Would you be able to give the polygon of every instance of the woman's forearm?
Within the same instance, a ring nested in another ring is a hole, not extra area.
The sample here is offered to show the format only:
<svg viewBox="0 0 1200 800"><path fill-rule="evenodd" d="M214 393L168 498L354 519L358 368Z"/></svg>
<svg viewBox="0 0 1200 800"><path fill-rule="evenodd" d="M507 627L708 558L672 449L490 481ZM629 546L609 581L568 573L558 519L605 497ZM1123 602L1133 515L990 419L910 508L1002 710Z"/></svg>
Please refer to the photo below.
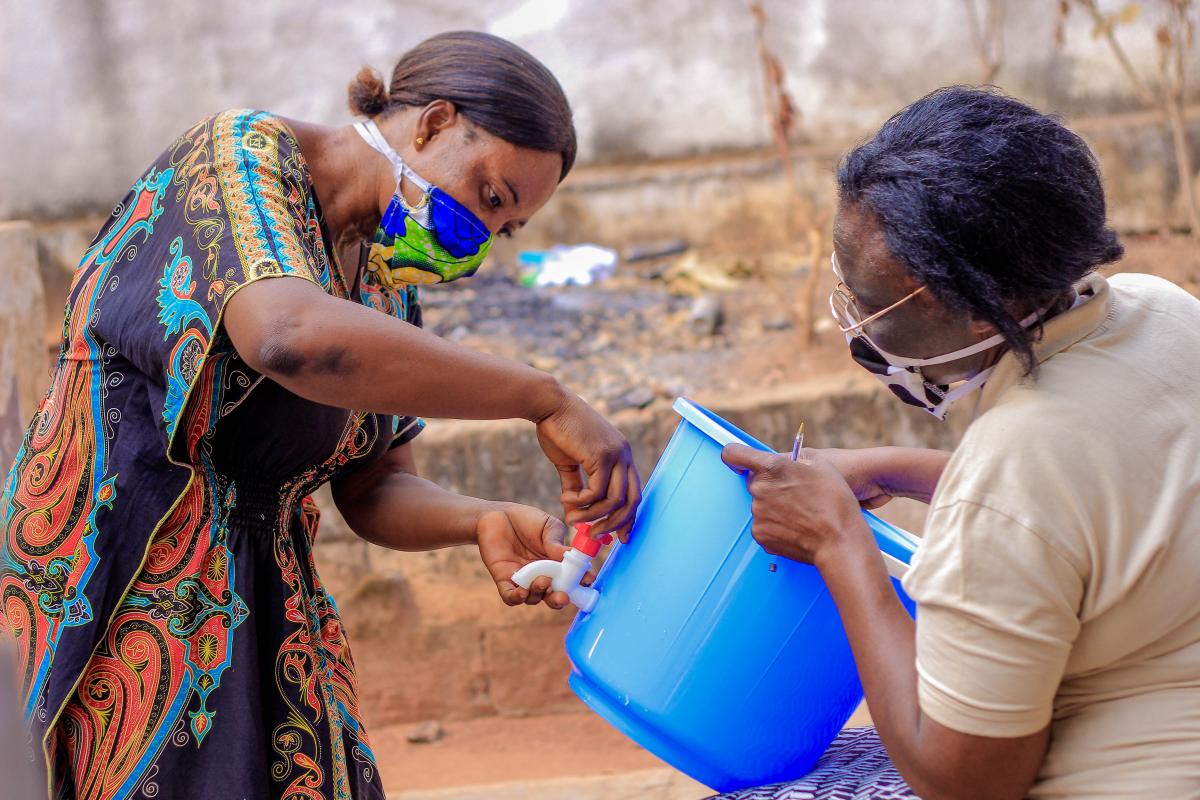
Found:
<svg viewBox="0 0 1200 800"><path fill-rule="evenodd" d="M847 546L817 565L837 606L853 651L872 719L889 754L900 770L910 779L924 770L925 754L920 746L921 713L918 702L915 656L915 624L897 597L869 531L865 531Z"/></svg>
<svg viewBox="0 0 1200 800"><path fill-rule="evenodd" d="M414 326L347 301L330 296L308 280L279 278L251 283L229 299L225 314L225 327L237 351L248 364L292 392L315 402L388 414L477 419L522 418L540 421L560 407L565 391L553 377L522 363L457 346Z"/></svg>
<svg viewBox="0 0 1200 800"><path fill-rule="evenodd" d="M915 626L896 594L870 532L866 530L855 537L853 541L817 565L837 606L853 650L873 719L882 734L915 730L918 712L915 661Z"/></svg>
<svg viewBox="0 0 1200 800"><path fill-rule="evenodd" d="M372 543L395 550L418 551L475 543L479 518L496 504L486 501L453 493L403 467L408 459L389 456L362 472L333 483L334 500L350 528L360 537Z"/></svg>
<svg viewBox="0 0 1200 800"><path fill-rule="evenodd" d="M922 448L896 447L877 448L879 461L877 481L891 496L916 499L926 503L930 502L942 474L953 453L946 451Z"/></svg>

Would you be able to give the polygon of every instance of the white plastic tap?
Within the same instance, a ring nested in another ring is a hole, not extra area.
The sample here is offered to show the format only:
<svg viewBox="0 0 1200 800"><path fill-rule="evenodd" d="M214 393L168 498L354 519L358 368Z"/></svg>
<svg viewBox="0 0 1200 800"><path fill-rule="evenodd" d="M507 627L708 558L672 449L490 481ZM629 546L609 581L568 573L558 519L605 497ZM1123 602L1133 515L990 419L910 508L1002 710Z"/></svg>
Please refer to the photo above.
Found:
<svg viewBox="0 0 1200 800"><path fill-rule="evenodd" d="M581 523L576 526L576 534L562 561L544 560L529 563L513 574L512 581L519 586L528 590L535 579L543 576L552 578L551 591L566 593L571 603L584 612L590 612L597 602L599 593L596 589L581 585L580 581L587 572L603 544L611 540L611 536L604 536L605 541L593 539L590 535L590 523Z"/></svg>

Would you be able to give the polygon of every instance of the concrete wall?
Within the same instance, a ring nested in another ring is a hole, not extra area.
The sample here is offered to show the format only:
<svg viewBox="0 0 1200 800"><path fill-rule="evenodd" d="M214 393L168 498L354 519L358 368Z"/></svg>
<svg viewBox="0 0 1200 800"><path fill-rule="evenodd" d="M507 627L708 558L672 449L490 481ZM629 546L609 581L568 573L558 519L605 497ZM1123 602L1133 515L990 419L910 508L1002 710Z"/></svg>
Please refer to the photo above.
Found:
<svg viewBox="0 0 1200 800"><path fill-rule="evenodd" d="M33 229L27 222L0 223L0 482L7 474L22 440L24 432L48 384L47 356L43 336L45 326L43 290L40 276Z"/></svg>
<svg viewBox="0 0 1200 800"><path fill-rule="evenodd" d="M769 142L750 20L744 0L441 0L431 3L295 0L162 3L155 0L0 0L0 217L68 217L109 208L150 160L191 121L225 107L252 106L328 123L346 123L344 86L364 62L387 70L401 52L435 32L464 27L502 32L544 60L559 76L576 108L583 162L659 158L761 147ZM962 0L767 0L771 46L779 53L802 118L801 135L813 142L856 135L878 124L898 107L938 85L977 81L980 74L968 36ZM1054 46L1055 4L1046 0L1010 0L1006 23L1006 65L998 80L1006 88L1046 107L1074 116L1128 107L1132 101L1125 80L1078 11L1071 16L1065 47ZM1121 33L1135 62L1150 76L1155 69L1152 2L1142 19ZM1190 58L1191 73L1198 73L1199 49Z"/></svg>
<svg viewBox="0 0 1200 800"><path fill-rule="evenodd" d="M720 158L584 168L570 178L515 240L498 243L496 257L512 259L512 250L564 242L594 241L620 250L630 244L679 236L694 245L736 246L740 242L752 242L758 247L786 245L790 234L785 222L787 187L777 158L770 152ZM1186 223L1170 139L1154 114L1135 112L1069 122L1088 142L1100 161L1111 224L1121 231L1156 231L1166 226L1183 227ZM831 209L836 203L834 172L838 160L852 142L841 140L798 148L794 157L799 182L820 208ZM1194 163L1200 163L1200 106L1194 106L1188 117ZM1195 183L1200 197L1200 174Z"/></svg>
<svg viewBox="0 0 1200 800"><path fill-rule="evenodd" d="M27 222L0 223L0 485L4 480L19 448L26 428L48 383L46 352L43 339L44 321L44 302L33 229ZM20 721L20 707L14 649L6 638L0 638L0 778L3 782L0 796L17 798L34 797L34 789L43 782Z"/></svg>
<svg viewBox="0 0 1200 800"><path fill-rule="evenodd" d="M543 606L510 608L502 604L473 547L462 547L424 553L400 553L376 547L357 539L345 526L325 495L316 555L321 574L339 605L358 667L362 702L371 724L437 718L461 718L492 714L525 715L565 710L577 704L566 685L569 666L561 646L574 612L554 612ZM840 376L771 392L719 400L710 406L754 435L782 447L788 446L799 420L804 419L811 446L863 446L888 443L951 448L967 422L960 413L943 425L921 411L901 405L866 374ZM482 497L514 500L556 511L557 478L541 454L530 426L520 422L438 422L419 438L416 449L422 474L448 488ZM649 413L620 415L615 420L631 442L645 479L679 418L666 406L655 406ZM894 501L883 516L905 528L920 532L924 506Z"/></svg>

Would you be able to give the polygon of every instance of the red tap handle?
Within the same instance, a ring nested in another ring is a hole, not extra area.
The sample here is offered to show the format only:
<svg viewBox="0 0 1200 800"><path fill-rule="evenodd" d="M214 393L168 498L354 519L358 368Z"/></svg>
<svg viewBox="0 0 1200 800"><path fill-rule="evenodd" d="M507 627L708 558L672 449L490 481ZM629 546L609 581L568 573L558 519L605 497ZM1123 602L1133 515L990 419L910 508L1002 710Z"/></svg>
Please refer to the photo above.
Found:
<svg viewBox="0 0 1200 800"><path fill-rule="evenodd" d="M606 534L599 539L593 539L590 534L591 523L577 523L575 527L576 533L571 543L571 547L584 553L591 557L596 557L603 545L610 543L612 539L611 535Z"/></svg>

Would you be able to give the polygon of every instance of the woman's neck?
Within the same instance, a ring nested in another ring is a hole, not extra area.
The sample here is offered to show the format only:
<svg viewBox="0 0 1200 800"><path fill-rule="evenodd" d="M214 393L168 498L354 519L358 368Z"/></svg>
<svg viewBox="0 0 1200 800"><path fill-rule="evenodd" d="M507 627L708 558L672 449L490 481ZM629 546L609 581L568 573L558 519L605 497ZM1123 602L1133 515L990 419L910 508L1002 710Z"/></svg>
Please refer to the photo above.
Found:
<svg viewBox="0 0 1200 800"><path fill-rule="evenodd" d="M333 247L340 251L372 235L380 219L381 174L386 165L361 139L352 127L331 127L286 120L296 138L309 169L310 176L321 207L325 225L331 237Z"/></svg>

